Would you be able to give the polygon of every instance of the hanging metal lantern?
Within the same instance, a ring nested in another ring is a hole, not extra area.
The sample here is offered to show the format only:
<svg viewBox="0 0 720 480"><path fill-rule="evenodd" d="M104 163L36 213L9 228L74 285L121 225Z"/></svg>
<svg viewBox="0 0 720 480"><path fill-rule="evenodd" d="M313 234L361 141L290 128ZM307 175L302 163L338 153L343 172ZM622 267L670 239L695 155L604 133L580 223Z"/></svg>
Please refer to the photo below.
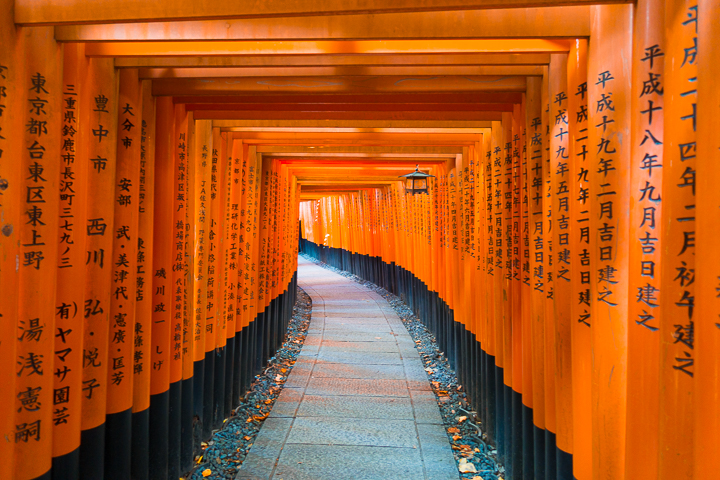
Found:
<svg viewBox="0 0 720 480"><path fill-rule="evenodd" d="M427 194L429 185L429 177L435 178L435 176L419 171L419 165L416 165L416 170L413 172L399 177L405 179L405 192L414 194Z"/></svg>

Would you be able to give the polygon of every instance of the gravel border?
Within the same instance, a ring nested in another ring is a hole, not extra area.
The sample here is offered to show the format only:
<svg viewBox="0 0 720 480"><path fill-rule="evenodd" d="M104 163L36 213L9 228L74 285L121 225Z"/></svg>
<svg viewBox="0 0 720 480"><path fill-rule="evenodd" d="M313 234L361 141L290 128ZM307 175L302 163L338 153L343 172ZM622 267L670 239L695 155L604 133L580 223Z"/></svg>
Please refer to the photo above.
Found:
<svg viewBox="0 0 720 480"><path fill-rule="evenodd" d="M180 478L183 480L234 480L255 439L281 391L303 346L310 323L312 304L311 298L301 288L297 286L297 298L283 345L269 361L263 373L257 376L238 406L233 410L231 416L225 420L221 429L214 431L210 441L202 443L202 455L195 457L195 467Z"/></svg>
<svg viewBox="0 0 720 480"><path fill-rule="evenodd" d="M380 294L393 308L402 321L414 341L435 395L461 478L479 480L503 480L505 468L498 462L496 449L487 443L487 436L482 432L481 423L467 398L462 386L458 384L456 373L450 366L445 354L439 349L435 337L420 321L405 302L400 298L375 284L350 273L333 267L305 254L301 254L302 257L326 269L350 279ZM460 472L461 459L466 464L472 464L476 472Z"/></svg>

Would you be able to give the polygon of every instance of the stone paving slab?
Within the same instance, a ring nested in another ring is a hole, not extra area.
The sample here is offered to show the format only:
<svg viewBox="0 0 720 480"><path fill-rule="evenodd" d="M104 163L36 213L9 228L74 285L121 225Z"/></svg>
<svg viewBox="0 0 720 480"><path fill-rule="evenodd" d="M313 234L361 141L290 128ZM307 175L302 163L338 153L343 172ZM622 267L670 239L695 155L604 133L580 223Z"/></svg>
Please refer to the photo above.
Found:
<svg viewBox="0 0 720 480"><path fill-rule="evenodd" d="M425 479L420 449L384 447L287 444L284 449L272 480L336 480L340 479L373 480Z"/></svg>
<svg viewBox="0 0 720 480"><path fill-rule="evenodd" d="M326 352L320 351L317 356L317 360L334 363L363 364L394 364L401 365L403 361L399 353L374 353L350 351L330 352Z"/></svg>
<svg viewBox="0 0 720 480"><path fill-rule="evenodd" d="M307 417L296 417L286 441L287 444L294 443L332 445L355 445L401 447L411 448L419 446L413 420L401 420L358 418Z"/></svg>
<svg viewBox="0 0 720 480"><path fill-rule="evenodd" d="M357 379L386 380L384 379L397 380L402 380L406 379L406 374L402 365L369 365L347 364L341 364L317 362L312 372L313 378L334 378Z"/></svg>
<svg viewBox="0 0 720 480"><path fill-rule="evenodd" d="M376 340L379 341L392 341L397 337L389 332L365 332L351 331L349 332L344 330L340 330L326 331L323 336L325 341L352 341L367 342Z"/></svg>
<svg viewBox="0 0 720 480"><path fill-rule="evenodd" d="M374 342L370 341L368 342L323 342L320 346L320 353L358 352L359 353L401 353L396 342L382 342L378 341Z"/></svg>
<svg viewBox="0 0 720 480"><path fill-rule="evenodd" d="M313 395L307 394L303 397L302 406L297 412L297 417L335 417L348 418L357 417L371 419L385 418L390 419L411 420L415 418L411 400L406 397L383 397L349 396Z"/></svg>
<svg viewBox="0 0 720 480"><path fill-rule="evenodd" d="M352 395L375 396L409 396L406 380L351 379L349 378L321 378L311 377L310 381L306 389L306 393L320 395L324 394L329 395Z"/></svg>
<svg viewBox="0 0 720 480"><path fill-rule="evenodd" d="M313 308L308 336L282 391L239 472L237 479L324 480L343 478L363 480L405 479L412 480L457 480L459 476L435 398L413 341L390 305L377 293L301 258L298 275L299 284L313 299Z"/></svg>

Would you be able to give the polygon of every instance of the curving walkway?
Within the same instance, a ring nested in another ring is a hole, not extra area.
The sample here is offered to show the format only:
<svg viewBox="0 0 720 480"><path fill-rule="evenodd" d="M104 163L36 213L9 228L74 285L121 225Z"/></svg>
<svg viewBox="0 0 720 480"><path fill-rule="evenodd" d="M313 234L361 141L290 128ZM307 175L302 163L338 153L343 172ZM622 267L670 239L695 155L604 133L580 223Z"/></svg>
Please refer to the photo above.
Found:
<svg viewBox="0 0 720 480"><path fill-rule="evenodd" d="M281 393L239 472L237 479L317 480L347 478L358 480L402 479L457 480L459 476L434 395L411 337L390 305L379 295L348 279L320 267L300 257L298 274L299 284L313 299L312 319L303 349Z"/></svg>

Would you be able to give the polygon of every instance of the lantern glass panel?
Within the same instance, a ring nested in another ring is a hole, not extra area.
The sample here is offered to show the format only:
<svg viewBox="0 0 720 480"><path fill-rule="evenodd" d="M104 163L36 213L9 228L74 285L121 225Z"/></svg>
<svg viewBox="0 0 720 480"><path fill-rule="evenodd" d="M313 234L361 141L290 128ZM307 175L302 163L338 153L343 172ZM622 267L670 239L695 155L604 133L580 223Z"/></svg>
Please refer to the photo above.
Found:
<svg viewBox="0 0 720 480"><path fill-rule="evenodd" d="M427 179L425 178L415 179L415 189L426 189L427 187Z"/></svg>

